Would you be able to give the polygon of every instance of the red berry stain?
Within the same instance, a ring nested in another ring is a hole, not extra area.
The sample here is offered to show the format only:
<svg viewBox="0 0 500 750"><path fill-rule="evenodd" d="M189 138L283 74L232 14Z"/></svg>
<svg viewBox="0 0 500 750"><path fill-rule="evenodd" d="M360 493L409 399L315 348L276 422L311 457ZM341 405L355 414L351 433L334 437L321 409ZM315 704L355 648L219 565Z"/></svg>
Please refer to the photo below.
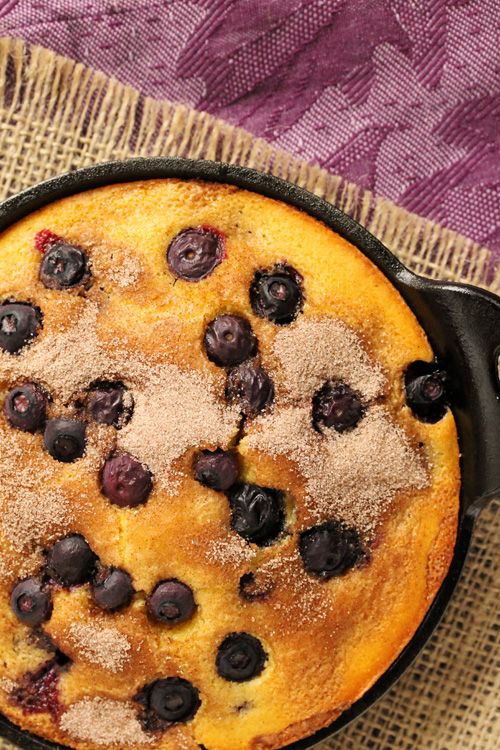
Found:
<svg viewBox="0 0 500 750"><path fill-rule="evenodd" d="M36 249L42 253L44 253L53 245L57 242L62 241L62 238L48 229L45 229L38 232L35 237L35 245Z"/></svg>
<svg viewBox="0 0 500 750"><path fill-rule="evenodd" d="M207 224L201 225L201 229L206 232L209 232L215 235L219 238L221 249L222 247L222 259L226 259L227 257L226 235L222 231L211 225Z"/></svg>
<svg viewBox="0 0 500 750"><path fill-rule="evenodd" d="M10 696L11 701L22 709L24 714L49 713L54 720L59 719L63 708L60 702L59 693L59 682L61 666L56 656L47 662L34 672L27 672L21 679L19 686L14 689Z"/></svg>

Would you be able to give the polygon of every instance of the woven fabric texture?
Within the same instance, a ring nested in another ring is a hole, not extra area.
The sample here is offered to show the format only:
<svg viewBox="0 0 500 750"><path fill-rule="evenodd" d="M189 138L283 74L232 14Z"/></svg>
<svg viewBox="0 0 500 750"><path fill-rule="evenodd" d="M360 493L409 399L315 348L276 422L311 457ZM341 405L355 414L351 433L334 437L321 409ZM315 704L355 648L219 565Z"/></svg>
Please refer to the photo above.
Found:
<svg viewBox="0 0 500 750"><path fill-rule="evenodd" d="M0 38L0 198L6 197L51 176L92 163L138 155L163 155L216 159L250 166L277 174L326 198L364 224L410 267L424 275L469 282L500 291L500 275L487 248L398 207L331 174L207 114L167 102L159 102L143 97L135 90L39 47L26 48L22 41ZM445 618L414 665L387 695L341 734L319 746L323 750L486 750L499 746L500 655L497 644L500 597L498 567L500 544L498 502L493 502L482 513L475 532L473 544L462 581ZM11 750L13 746L0 740L0 750Z"/></svg>
<svg viewBox="0 0 500 750"><path fill-rule="evenodd" d="M312 161L419 214L457 230L492 248L500 258L500 175L498 149L498 37L499 4L494 0L42 0L0 0L0 34L20 37L100 69L152 97L172 99L223 118L307 160Z"/></svg>

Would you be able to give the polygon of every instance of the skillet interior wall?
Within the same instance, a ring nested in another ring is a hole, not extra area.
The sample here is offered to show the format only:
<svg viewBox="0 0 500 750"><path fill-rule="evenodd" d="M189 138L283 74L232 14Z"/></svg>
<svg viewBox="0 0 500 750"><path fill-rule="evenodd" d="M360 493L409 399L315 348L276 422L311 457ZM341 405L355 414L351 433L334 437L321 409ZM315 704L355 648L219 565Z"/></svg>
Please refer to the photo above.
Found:
<svg viewBox="0 0 500 750"><path fill-rule="evenodd" d="M40 48L26 49L22 42L0 39L0 198L7 197L41 180L75 168L106 160L149 155L218 159L271 172L328 199L362 223L411 268L424 275L477 284L500 292L500 270L492 267L490 252L464 237L407 212L290 155L273 149L266 143L209 116L171 103L145 99L136 91ZM320 745L321 750L385 750L389 745L404 750L424 747L430 750L489 750L497 745L494 728L500 686L498 656L495 651L495 617L499 592L495 584L500 520L497 501L484 511L479 521L464 577L445 619L414 666L382 700L342 734ZM0 741L1 750L13 747Z"/></svg>

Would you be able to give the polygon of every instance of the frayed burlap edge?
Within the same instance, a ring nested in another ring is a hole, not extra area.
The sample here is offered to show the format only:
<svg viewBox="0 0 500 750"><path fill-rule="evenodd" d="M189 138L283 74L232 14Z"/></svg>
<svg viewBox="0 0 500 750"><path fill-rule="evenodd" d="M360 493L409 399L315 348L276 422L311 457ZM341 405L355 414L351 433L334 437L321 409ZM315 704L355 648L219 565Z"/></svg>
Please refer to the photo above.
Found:
<svg viewBox="0 0 500 750"><path fill-rule="evenodd" d="M493 266L491 251L454 232L408 212L390 202L307 163L209 115L174 103L154 101L102 74L39 47L28 47L20 40L0 39L0 199L57 174L102 161L139 156L174 156L220 160L266 171L298 184L332 202L363 224L411 268L424 275L476 284L500 291L500 270ZM498 502L484 511L475 531L473 548L461 583L444 621L417 661L394 688L365 715L338 736L320 745L322 750L490 750L498 746L500 677L497 634L499 591L497 569L499 534ZM0 740L0 750L12 750L13 746Z"/></svg>
<svg viewBox="0 0 500 750"><path fill-rule="evenodd" d="M0 154L15 154L21 169L3 172L0 193L8 195L39 180L75 167L107 160L143 155L210 159L243 165L274 174L299 185L335 204L365 226L414 270L422 274L499 288L500 275L493 270L490 250L457 233L410 213L391 202L308 163L210 115L170 102L160 102L143 96L136 90L40 47L27 48L21 40L1 39L0 44L0 103L7 121L0 128ZM20 154L10 136L13 124L17 126L18 135L23 133L38 153L38 161L22 164L27 155ZM54 139L57 144L57 155L53 145Z"/></svg>

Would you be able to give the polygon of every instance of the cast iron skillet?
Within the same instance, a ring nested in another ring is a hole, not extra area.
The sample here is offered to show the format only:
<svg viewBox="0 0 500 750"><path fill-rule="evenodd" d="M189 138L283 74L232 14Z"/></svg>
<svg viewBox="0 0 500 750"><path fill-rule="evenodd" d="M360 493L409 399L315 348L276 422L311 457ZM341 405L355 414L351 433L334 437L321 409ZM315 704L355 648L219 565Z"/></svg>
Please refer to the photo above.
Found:
<svg viewBox="0 0 500 750"><path fill-rule="evenodd" d="M334 206L303 190L277 178L248 169L214 162L156 158L140 159L113 162L81 169L47 181L5 201L0 207L0 231L37 209L60 198L107 184L145 179L171 177L207 180L232 184L288 203L319 219L359 248L386 276L400 292L425 329L438 360L448 371L452 380L452 406L458 428L461 452L462 490L457 542L451 567L428 613L409 644L385 673L355 704L328 727L309 737L287 746L289 750L305 750L336 733L360 715L394 684L418 654L437 625L456 587L468 550L475 521L488 500L500 494L500 387L497 364L500 347L500 298L472 286L426 280L409 271L370 233ZM25 733L0 716L0 735L28 750L54 750L62 747Z"/></svg>

